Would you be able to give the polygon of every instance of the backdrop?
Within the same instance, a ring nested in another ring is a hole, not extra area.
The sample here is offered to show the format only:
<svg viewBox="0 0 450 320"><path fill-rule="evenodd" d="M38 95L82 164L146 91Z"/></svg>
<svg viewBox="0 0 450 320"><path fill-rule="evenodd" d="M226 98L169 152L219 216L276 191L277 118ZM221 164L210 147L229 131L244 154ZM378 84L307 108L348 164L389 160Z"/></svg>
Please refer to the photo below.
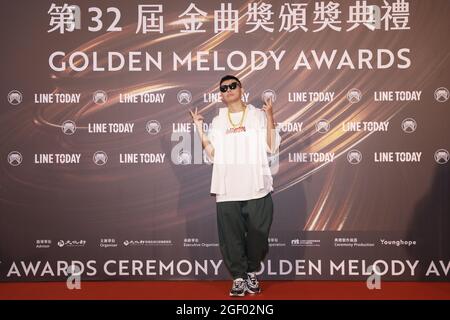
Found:
<svg viewBox="0 0 450 320"><path fill-rule="evenodd" d="M206 164L188 110L196 108L205 116L205 130L222 106L218 89L220 77L231 73L242 80L245 102L261 108L264 97L273 97L275 121L282 138L280 153L272 158L274 217L270 238L270 251L261 268L262 279L350 280L365 279L374 272L386 280L448 280L450 271L449 140L450 45L448 41L450 4L448 0L420 1L265 1L146 1L144 5L139 1L20 1L1 3L2 54L1 93L0 252L0 281L65 280L69 266L75 266L83 280L229 279L218 248L215 197L209 193L212 166Z"/></svg>

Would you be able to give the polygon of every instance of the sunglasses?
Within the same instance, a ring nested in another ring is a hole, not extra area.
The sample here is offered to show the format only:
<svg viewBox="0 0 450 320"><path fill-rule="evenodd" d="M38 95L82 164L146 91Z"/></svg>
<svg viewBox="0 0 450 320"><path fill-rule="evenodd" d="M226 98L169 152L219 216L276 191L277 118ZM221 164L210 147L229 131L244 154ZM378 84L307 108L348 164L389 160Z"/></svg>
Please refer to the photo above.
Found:
<svg viewBox="0 0 450 320"><path fill-rule="evenodd" d="M240 86L238 82L232 82L231 84L227 85L221 85L220 87L220 91L224 93L227 92L228 88L230 88L232 90L236 89L237 85L239 85Z"/></svg>

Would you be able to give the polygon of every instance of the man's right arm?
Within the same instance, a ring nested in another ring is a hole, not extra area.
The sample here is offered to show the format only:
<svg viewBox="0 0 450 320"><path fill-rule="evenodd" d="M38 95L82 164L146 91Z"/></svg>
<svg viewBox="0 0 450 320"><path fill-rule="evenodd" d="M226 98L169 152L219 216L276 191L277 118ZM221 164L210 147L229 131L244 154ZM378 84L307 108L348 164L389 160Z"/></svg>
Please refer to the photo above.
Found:
<svg viewBox="0 0 450 320"><path fill-rule="evenodd" d="M209 158L207 162L209 164L213 163L214 157L213 132L213 128L214 118L213 120L208 131L208 134L204 133L203 126L199 124L196 125L197 131L201 140L202 144L202 149L204 149L206 153L208 158Z"/></svg>

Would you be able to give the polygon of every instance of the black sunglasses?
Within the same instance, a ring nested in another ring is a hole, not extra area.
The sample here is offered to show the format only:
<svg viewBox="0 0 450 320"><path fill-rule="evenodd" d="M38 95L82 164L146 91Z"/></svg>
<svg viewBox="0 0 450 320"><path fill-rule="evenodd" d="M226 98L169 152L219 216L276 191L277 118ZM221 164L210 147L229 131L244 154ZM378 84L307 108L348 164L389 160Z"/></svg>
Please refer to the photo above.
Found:
<svg viewBox="0 0 450 320"><path fill-rule="evenodd" d="M228 88L230 88L232 90L236 89L237 85L239 85L240 86L238 82L232 82L231 84L227 85L221 85L220 87L220 91L224 93L227 92Z"/></svg>

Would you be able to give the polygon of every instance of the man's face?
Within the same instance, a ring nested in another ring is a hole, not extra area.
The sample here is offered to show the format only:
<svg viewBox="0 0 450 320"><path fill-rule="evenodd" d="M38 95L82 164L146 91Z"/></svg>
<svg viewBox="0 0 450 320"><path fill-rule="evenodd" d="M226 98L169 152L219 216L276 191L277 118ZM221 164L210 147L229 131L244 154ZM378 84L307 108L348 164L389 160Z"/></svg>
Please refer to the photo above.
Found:
<svg viewBox="0 0 450 320"><path fill-rule="evenodd" d="M241 97L244 91L239 85L239 82L234 90L228 88L226 92L220 92L222 100L226 104L235 102L241 100ZM238 82L237 81L233 79L229 79L222 82L221 85L229 85L234 82Z"/></svg>

